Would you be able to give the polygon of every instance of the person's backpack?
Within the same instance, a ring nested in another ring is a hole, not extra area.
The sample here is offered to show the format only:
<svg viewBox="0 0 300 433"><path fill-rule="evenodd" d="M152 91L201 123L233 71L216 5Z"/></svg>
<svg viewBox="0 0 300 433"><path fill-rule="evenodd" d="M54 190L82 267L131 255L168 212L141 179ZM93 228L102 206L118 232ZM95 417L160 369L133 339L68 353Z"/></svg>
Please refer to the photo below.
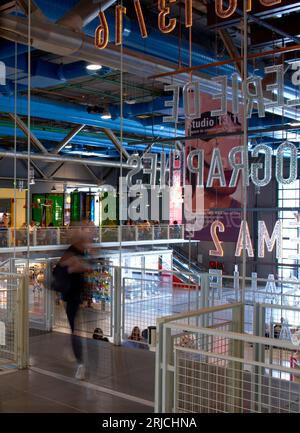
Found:
<svg viewBox="0 0 300 433"><path fill-rule="evenodd" d="M51 289L64 295L65 295L69 292L70 288L70 277L68 273L67 267L60 266L60 264L57 264L54 268L52 272L52 274Z"/></svg>

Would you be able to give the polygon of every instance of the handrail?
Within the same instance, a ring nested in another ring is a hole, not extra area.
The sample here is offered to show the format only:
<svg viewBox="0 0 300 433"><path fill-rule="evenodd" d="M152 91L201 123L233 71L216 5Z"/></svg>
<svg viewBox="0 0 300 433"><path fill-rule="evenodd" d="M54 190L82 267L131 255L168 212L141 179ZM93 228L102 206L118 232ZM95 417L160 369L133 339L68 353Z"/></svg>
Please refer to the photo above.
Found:
<svg viewBox="0 0 300 433"><path fill-rule="evenodd" d="M179 313L175 315L173 315L162 317L157 319L157 324L159 325L170 324L170 322L174 322L179 320L183 318L189 318L212 313L225 310L237 308L242 306L242 304L240 303L236 303L232 304L225 304L217 306L203 308L189 312ZM185 327L185 330L188 330L188 327ZM180 325L180 323L177 324Z"/></svg>
<svg viewBox="0 0 300 433"><path fill-rule="evenodd" d="M214 329L207 327L203 327L190 325L186 325L179 322L179 323L172 322L164 324L171 329L181 329L184 325L184 330L188 332L192 332L200 334L207 334L207 335L220 337L229 338L250 343L275 346L279 348L288 349L293 351L297 350L297 346L287 340L282 340L269 337L263 337L249 334L245 333L241 333L216 329Z"/></svg>

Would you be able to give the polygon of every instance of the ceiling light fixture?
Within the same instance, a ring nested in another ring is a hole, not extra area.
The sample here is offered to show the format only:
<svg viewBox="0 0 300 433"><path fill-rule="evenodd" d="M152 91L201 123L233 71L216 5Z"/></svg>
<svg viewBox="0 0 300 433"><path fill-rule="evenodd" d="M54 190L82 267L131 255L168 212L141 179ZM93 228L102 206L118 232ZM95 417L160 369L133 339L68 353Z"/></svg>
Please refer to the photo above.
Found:
<svg viewBox="0 0 300 433"><path fill-rule="evenodd" d="M136 100L134 99L128 99L124 101L126 102L125 103L129 105L132 105L136 103Z"/></svg>
<svg viewBox="0 0 300 433"><path fill-rule="evenodd" d="M88 64L86 67L87 70L92 71L97 71L101 69L102 69L102 65L96 64Z"/></svg>
<svg viewBox="0 0 300 433"><path fill-rule="evenodd" d="M110 112L106 109L104 109L102 114L101 115L101 119L106 120L111 119L112 117Z"/></svg>

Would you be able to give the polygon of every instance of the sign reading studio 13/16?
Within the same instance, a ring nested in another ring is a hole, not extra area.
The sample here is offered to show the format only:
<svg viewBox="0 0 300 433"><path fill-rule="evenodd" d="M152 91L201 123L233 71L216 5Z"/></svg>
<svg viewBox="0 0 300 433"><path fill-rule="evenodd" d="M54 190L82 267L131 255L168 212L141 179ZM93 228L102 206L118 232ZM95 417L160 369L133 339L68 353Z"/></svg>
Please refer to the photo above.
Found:
<svg viewBox="0 0 300 433"><path fill-rule="evenodd" d="M158 29L163 33L170 33L174 31L177 25L177 19L172 12L172 6L179 2L176 0L158 0ZM110 32L105 13L100 10L99 13L99 17L100 23L95 32L95 44L97 48L102 49L107 47L109 40ZM237 11L238 4L238 0L215 0L215 12L217 16L224 19L229 17ZM127 8L121 5L117 5L115 8L115 45L122 45L123 29L123 20L127 13ZM143 38L148 38L148 33L145 18L145 14L141 5L141 0L133 0L133 4L142 39ZM193 26L193 0L185 0L185 27L189 28ZM279 4L286 3L286 0L255 0L255 3L260 3L261 6L268 8L274 7ZM243 0L247 2L247 8L248 12L252 12L252 0Z"/></svg>

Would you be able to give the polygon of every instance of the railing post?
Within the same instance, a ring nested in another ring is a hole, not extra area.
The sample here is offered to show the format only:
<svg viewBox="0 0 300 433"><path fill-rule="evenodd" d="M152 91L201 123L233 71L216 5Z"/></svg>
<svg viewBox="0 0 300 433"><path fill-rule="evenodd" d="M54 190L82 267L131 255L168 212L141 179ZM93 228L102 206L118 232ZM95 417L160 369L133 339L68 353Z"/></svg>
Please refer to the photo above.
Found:
<svg viewBox="0 0 300 433"><path fill-rule="evenodd" d="M237 303L239 299L239 274L238 267L239 266L235 265L234 276L234 285L235 299Z"/></svg>
<svg viewBox="0 0 300 433"><path fill-rule="evenodd" d="M201 275L201 281L200 304L200 308L205 308L209 306L209 274L207 273ZM204 322L200 324L202 325L200 326L204 326ZM202 316L201 316L202 318L204 317Z"/></svg>
<svg viewBox="0 0 300 433"><path fill-rule="evenodd" d="M119 225L118 228L118 241L119 243L122 242L122 225Z"/></svg>
<svg viewBox="0 0 300 433"><path fill-rule="evenodd" d="M12 235L12 229L10 228L8 228L7 233L7 246L10 247L13 245L12 238L13 238Z"/></svg>
<svg viewBox="0 0 300 433"><path fill-rule="evenodd" d="M170 239L170 226L168 223L167 228L167 239Z"/></svg>
<svg viewBox="0 0 300 433"><path fill-rule="evenodd" d="M264 368L259 366L255 366L254 369L253 381L254 383L254 399L253 399L256 404L255 411L261 412L262 406L262 398L261 394L262 384L262 377L264 374ZM254 313L253 334L256 336L265 336L265 325L266 321L265 314L265 308L256 302L254 305ZM265 363L265 347L260 343L254 345L254 361ZM269 355L272 359L272 352L273 348L270 347L270 351ZM271 333L270 331L270 337L274 338ZM272 369L269 374L272 375ZM272 363L271 359L269 363Z"/></svg>
<svg viewBox="0 0 300 433"><path fill-rule="evenodd" d="M102 241L102 228L103 227L99 226L99 243L103 242Z"/></svg>
<svg viewBox="0 0 300 433"><path fill-rule="evenodd" d="M61 241L61 234L60 227L57 227L56 231L57 239L56 238L57 245L60 245Z"/></svg>
<svg viewBox="0 0 300 433"><path fill-rule="evenodd" d="M135 241L138 241L139 238L138 227L139 226L135 226Z"/></svg>
<svg viewBox="0 0 300 433"><path fill-rule="evenodd" d="M114 300L113 309L113 341L114 345L121 345L121 310L122 290L121 267L116 267L114 271L114 289L113 296Z"/></svg>
<svg viewBox="0 0 300 433"><path fill-rule="evenodd" d="M33 246L37 246L37 229L35 226L33 229Z"/></svg>
<svg viewBox="0 0 300 433"><path fill-rule="evenodd" d="M256 272L252 272L251 275L251 289L253 293L253 303L257 302L256 301L257 282L257 274Z"/></svg>
<svg viewBox="0 0 300 433"><path fill-rule="evenodd" d="M19 285L17 291L17 307L15 311L16 315L15 319L17 324L16 328L17 350L16 357L17 365L19 369L24 369L28 367L29 353L29 331L28 308L28 271L23 276L19 278Z"/></svg>
<svg viewBox="0 0 300 433"><path fill-rule="evenodd" d="M169 365L174 354L173 351L174 350L171 344L171 330L164 324L161 337L162 339L163 352L162 355L162 413L169 413L173 412L173 406L174 384L174 371L169 371Z"/></svg>
<svg viewBox="0 0 300 433"><path fill-rule="evenodd" d="M51 260L47 260L46 273L46 290L44 290L44 312L45 320L44 324L46 332L47 331L52 331L53 326L54 306L54 297L55 297L54 293L51 289L52 267L52 262Z"/></svg>
<svg viewBox="0 0 300 433"><path fill-rule="evenodd" d="M155 413L162 413L162 363L163 351L163 347L161 339L163 334L163 324L158 318L156 328L157 329L156 340L155 367L155 410L154 408Z"/></svg>
<svg viewBox="0 0 300 433"><path fill-rule="evenodd" d="M243 365L240 361L229 360L226 379L227 397L227 412L239 413L243 412L243 392L242 388L244 371L243 370ZM232 316L233 332L243 333L244 311L244 304L232 309ZM234 358L240 359L243 358L244 352L244 342L233 338L230 342L229 347L229 354Z"/></svg>
<svg viewBox="0 0 300 433"><path fill-rule="evenodd" d="M152 225L151 230L152 228L152 240L155 240L155 225Z"/></svg>
<svg viewBox="0 0 300 433"><path fill-rule="evenodd" d="M184 224L182 224L181 227L181 238L184 239L185 229L184 228Z"/></svg>

